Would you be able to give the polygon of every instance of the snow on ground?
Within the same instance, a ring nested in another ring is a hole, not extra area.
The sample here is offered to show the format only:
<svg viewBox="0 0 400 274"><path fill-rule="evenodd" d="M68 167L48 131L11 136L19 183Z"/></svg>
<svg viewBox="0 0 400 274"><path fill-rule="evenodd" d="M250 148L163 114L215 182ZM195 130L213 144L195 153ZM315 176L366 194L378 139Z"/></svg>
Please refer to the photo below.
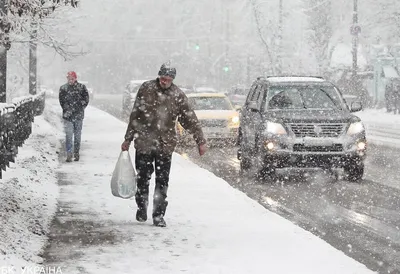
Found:
<svg viewBox="0 0 400 274"><path fill-rule="evenodd" d="M8 106L10 104L4 103L0 103L0 109L1 109Z"/></svg>
<svg viewBox="0 0 400 274"><path fill-rule="evenodd" d="M387 113L385 109L368 109L354 114L361 118L363 122L366 127L367 140L372 143L389 146L400 147L400 114Z"/></svg>
<svg viewBox="0 0 400 274"><path fill-rule="evenodd" d="M58 157L56 153L57 147L59 143L53 132L53 128L41 117L37 117L33 126L33 133L22 148L19 148L19 153L15 164L11 163L9 168L3 174L3 179L0 179L0 267L0 274L6 271L1 267L12 266L17 267L26 266L30 263L40 263L42 260L38 255L47 240L46 236L49 231L50 223L56 209L56 204L58 196L58 190L56 174L56 170L58 166Z"/></svg>
<svg viewBox="0 0 400 274"><path fill-rule="evenodd" d="M319 238L266 209L239 191L233 188L226 182L178 155L174 153L169 192L169 206L166 216L167 228L152 227L150 219L146 224L137 223L134 219L136 207L133 199L125 200L113 197L110 188L111 175L120 152L120 146L127 125L100 110L90 107L87 111L83 129L81 159L79 163L62 163L58 170L59 176L62 180L57 217L58 226L53 229L53 242L45 252L51 266L61 266L65 273L176 273L180 272L199 273L372 273L365 266L348 257ZM47 107L46 116L57 128L61 128L59 121L59 109ZM80 235L60 235L61 226L69 223L74 224L69 231ZM84 231L74 232L80 226ZM132 157L135 152L131 149ZM149 213L152 209L150 204Z"/></svg>

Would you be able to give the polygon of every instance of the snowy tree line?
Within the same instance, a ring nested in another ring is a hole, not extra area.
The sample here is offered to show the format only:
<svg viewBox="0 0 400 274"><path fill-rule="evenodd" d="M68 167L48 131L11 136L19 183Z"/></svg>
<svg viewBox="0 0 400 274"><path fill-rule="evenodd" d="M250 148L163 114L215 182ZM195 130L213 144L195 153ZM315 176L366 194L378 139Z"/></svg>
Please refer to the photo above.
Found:
<svg viewBox="0 0 400 274"><path fill-rule="evenodd" d="M6 100L6 94L15 92L16 85L11 85L11 88L6 88L5 82L16 84L23 81L23 77L21 77L21 69L16 72L12 72L10 77L7 66L10 62L12 69L17 64L24 68L29 64L30 71L26 78L30 78L32 85L36 86L36 48L38 43L52 48L62 56L67 57L74 54L68 51L67 46L64 42L56 39L51 35L50 30L45 28L44 19L50 17L55 11L67 6L77 7L78 2L75 0L1 0L0 5L0 103ZM28 64L24 63L28 60L21 58L25 55L23 51L27 50L27 46L19 48L19 44L28 44L30 52ZM9 50L12 48L12 44L17 49L10 52L11 57L16 57L7 62ZM32 66L34 69L34 74L32 74Z"/></svg>
<svg viewBox="0 0 400 274"><path fill-rule="evenodd" d="M40 71L44 82L52 79L56 82L64 81L65 68L74 69L84 78L92 83L96 89L121 91L129 79L154 77L161 63L171 58L178 68L177 82L184 84L211 85L224 88L237 84L247 85L261 74L271 74L278 66L283 73L302 74L322 74L329 68L331 56L335 46L341 43L351 44L352 1L344 0L275 0L271 1L255 0L205 0L200 3L189 0L162 1L152 0L121 0L112 2L105 0L84 0L76 16L73 12L54 13L50 22L56 27L50 29L58 40L69 39L89 53L67 63L42 49L40 53ZM393 0L359 0L359 21L362 29L359 39L367 56L370 44L381 43L397 43L400 36L399 19L400 2ZM282 13L279 5L282 1ZM50 62L53 66L48 68Z"/></svg>

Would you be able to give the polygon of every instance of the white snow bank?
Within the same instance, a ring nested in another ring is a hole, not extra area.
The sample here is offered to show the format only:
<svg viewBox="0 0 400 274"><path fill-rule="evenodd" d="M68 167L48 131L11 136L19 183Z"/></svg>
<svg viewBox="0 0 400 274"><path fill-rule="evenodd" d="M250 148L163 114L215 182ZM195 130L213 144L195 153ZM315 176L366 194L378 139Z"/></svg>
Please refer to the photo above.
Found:
<svg viewBox="0 0 400 274"><path fill-rule="evenodd" d="M396 115L392 113L387 113L385 109L367 109L367 110L355 113L357 116L361 118L366 128L367 140L372 143L388 146L395 147L400 147L400 115Z"/></svg>
<svg viewBox="0 0 400 274"><path fill-rule="evenodd" d="M23 147L19 149L15 164L11 163L9 168L3 174L3 179L0 180L0 272L8 271L6 267L13 267L16 269L35 263L41 263L43 259L38 256L47 240L46 233L47 235L51 220L56 209L56 200L58 196L58 190L56 174L56 169L58 165L58 157L56 153L58 142L53 133L53 128L41 117L36 117L33 126L33 130L32 134Z"/></svg>

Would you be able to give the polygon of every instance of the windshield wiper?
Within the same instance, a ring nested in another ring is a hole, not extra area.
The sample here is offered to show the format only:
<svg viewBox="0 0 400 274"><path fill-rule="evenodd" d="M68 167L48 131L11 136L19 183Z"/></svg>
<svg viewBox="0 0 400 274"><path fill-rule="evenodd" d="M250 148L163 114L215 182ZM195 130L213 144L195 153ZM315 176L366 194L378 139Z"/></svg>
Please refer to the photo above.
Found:
<svg viewBox="0 0 400 274"><path fill-rule="evenodd" d="M299 92L302 102L304 109L308 109L307 108L305 104L305 100L303 94L301 90L299 90Z"/></svg>

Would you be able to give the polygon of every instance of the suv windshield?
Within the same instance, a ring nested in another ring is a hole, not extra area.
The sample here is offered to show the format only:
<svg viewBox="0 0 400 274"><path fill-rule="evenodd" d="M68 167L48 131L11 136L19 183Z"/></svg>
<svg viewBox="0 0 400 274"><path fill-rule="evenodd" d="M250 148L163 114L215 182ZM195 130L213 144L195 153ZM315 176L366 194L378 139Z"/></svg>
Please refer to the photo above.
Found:
<svg viewBox="0 0 400 274"><path fill-rule="evenodd" d="M342 103L338 93L334 87L324 86L273 86L269 88L266 100L266 105L265 109L270 110L295 109L342 109Z"/></svg>
<svg viewBox="0 0 400 274"><path fill-rule="evenodd" d="M195 110L232 110L232 107L227 99L223 97L192 97L190 98L189 99L189 103L193 108Z"/></svg>

